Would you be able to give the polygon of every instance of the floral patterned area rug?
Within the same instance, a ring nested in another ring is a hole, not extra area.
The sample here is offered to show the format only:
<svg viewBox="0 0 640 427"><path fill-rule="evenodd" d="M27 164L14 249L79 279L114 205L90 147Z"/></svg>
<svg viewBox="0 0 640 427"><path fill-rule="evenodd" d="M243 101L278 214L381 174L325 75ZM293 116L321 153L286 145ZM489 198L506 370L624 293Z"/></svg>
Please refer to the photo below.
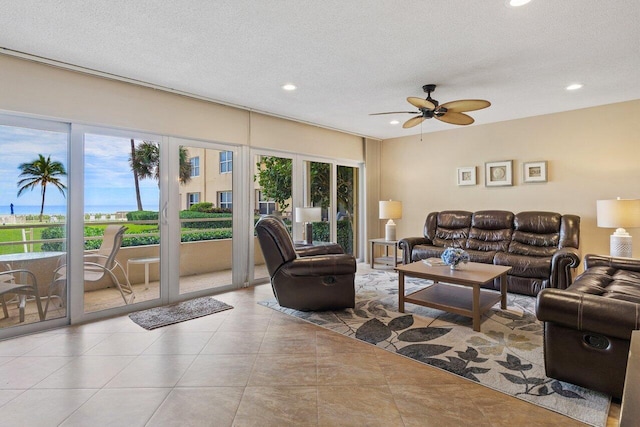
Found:
<svg viewBox="0 0 640 427"><path fill-rule="evenodd" d="M303 312L279 306L275 301L259 302L263 305L348 336L450 372L502 392L597 427L605 426L610 403L609 396L545 376L542 341L542 324L535 317L535 298L516 294L508 294L508 310L500 310L499 303L484 314L480 332L473 331L471 318L411 304L406 304L404 313L397 312L398 278L394 271L361 269L359 264L359 271L356 277L356 305L354 309L323 312ZM414 278L406 278L405 285L407 294L432 283Z"/></svg>

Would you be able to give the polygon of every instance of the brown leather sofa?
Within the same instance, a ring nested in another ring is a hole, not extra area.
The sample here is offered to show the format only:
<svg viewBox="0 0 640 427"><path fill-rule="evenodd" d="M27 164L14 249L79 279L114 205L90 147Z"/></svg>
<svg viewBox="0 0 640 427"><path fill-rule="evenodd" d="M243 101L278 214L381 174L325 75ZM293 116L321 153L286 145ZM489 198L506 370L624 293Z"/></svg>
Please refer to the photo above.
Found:
<svg viewBox="0 0 640 427"><path fill-rule="evenodd" d="M356 268L356 262L353 256L342 253L326 253L335 251L335 246L324 246L302 247L297 252L290 236L282 222L277 218L266 216L257 221L255 228L271 280L274 295L281 306L304 311L319 311L355 307L355 290L354 283Z"/></svg>
<svg viewBox="0 0 640 427"><path fill-rule="evenodd" d="M544 349L545 367L547 376L606 393L618 398L622 396L631 336L631 332L640 328L640 260L593 255L586 255L584 261L585 270L567 290L545 289L537 297L536 313L539 320L544 321Z"/></svg>
<svg viewBox="0 0 640 427"><path fill-rule="evenodd" d="M451 246L464 248L469 254L472 262L489 263L513 267L507 277L508 291L535 296L543 289L550 287L564 289L572 283L572 270L578 266L580 261L578 252L580 227L580 217L573 215L563 215L552 212L531 211L515 214L509 211L495 210L486 210L473 213L466 211L453 211L431 212L426 218L423 236L405 238L399 241L399 246L403 251L403 260L404 264L432 257L440 257L446 248ZM487 286L499 290L499 281Z"/></svg>

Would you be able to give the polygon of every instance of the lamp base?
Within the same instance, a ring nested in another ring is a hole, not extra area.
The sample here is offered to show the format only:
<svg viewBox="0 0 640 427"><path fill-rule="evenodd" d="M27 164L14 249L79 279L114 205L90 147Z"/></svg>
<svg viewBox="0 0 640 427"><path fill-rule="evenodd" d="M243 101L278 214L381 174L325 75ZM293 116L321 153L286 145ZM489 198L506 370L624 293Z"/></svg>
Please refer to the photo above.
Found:
<svg viewBox="0 0 640 427"><path fill-rule="evenodd" d="M391 218L385 225L385 240L388 241L395 241L396 239L396 225Z"/></svg>
<svg viewBox="0 0 640 427"><path fill-rule="evenodd" d="M305 242L310 245L313 244L313 226L311 222L307 222L305 225Z"/></svg>
<svg viewBox="0 0 640 427"><path fill-rule="evenodd" d="M629 234L625 235L612 234L610 237L610 255L613 257L625 257L632 258L632 238Z"/></svg>

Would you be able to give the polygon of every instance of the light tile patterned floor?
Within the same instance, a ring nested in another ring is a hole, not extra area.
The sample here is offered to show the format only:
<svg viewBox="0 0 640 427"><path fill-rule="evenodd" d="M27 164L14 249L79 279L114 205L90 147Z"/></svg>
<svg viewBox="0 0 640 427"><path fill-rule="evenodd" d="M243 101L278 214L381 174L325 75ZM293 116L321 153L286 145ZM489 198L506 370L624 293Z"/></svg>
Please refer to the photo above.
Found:
<svg viewBox="0 0 640 427"><path fill-rule="evenodd" d="M462 379L450 374L343 336L258 305L258 301L272 298L270 285L263 285L217 295L218 299L233 305L234 309L151 331L144 330L124 316L0 342L0 421L7 426L284 426L526 426L572 426L581 424L565 417ZM619 405L613 405L608 426L615 426Z"/></svg>

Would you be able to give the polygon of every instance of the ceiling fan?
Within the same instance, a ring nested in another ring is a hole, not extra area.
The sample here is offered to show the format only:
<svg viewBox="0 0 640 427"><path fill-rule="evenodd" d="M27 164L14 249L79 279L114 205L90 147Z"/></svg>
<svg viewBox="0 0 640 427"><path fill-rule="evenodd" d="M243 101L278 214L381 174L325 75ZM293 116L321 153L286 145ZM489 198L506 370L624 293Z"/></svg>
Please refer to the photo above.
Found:
<svg viewBox="0 0 640 427"><path fill-rule="evenodd" d="M419 114L403 123L403 128L410 128L421 123L426 119L435 118L441 121L457 125L468 125L473 123L474 119L468 115L463 113L465 112L483 109L491 105L490 101L473 99L452 101L440 105L438 101L431 98L431 92L435 91L436 84L428 84L421 87L428 95L426 99L415 97L408 97L407 101L414 106L420 111L403 111L379 113L374 113L369 115L397 114L402 113Z"/></svg>

